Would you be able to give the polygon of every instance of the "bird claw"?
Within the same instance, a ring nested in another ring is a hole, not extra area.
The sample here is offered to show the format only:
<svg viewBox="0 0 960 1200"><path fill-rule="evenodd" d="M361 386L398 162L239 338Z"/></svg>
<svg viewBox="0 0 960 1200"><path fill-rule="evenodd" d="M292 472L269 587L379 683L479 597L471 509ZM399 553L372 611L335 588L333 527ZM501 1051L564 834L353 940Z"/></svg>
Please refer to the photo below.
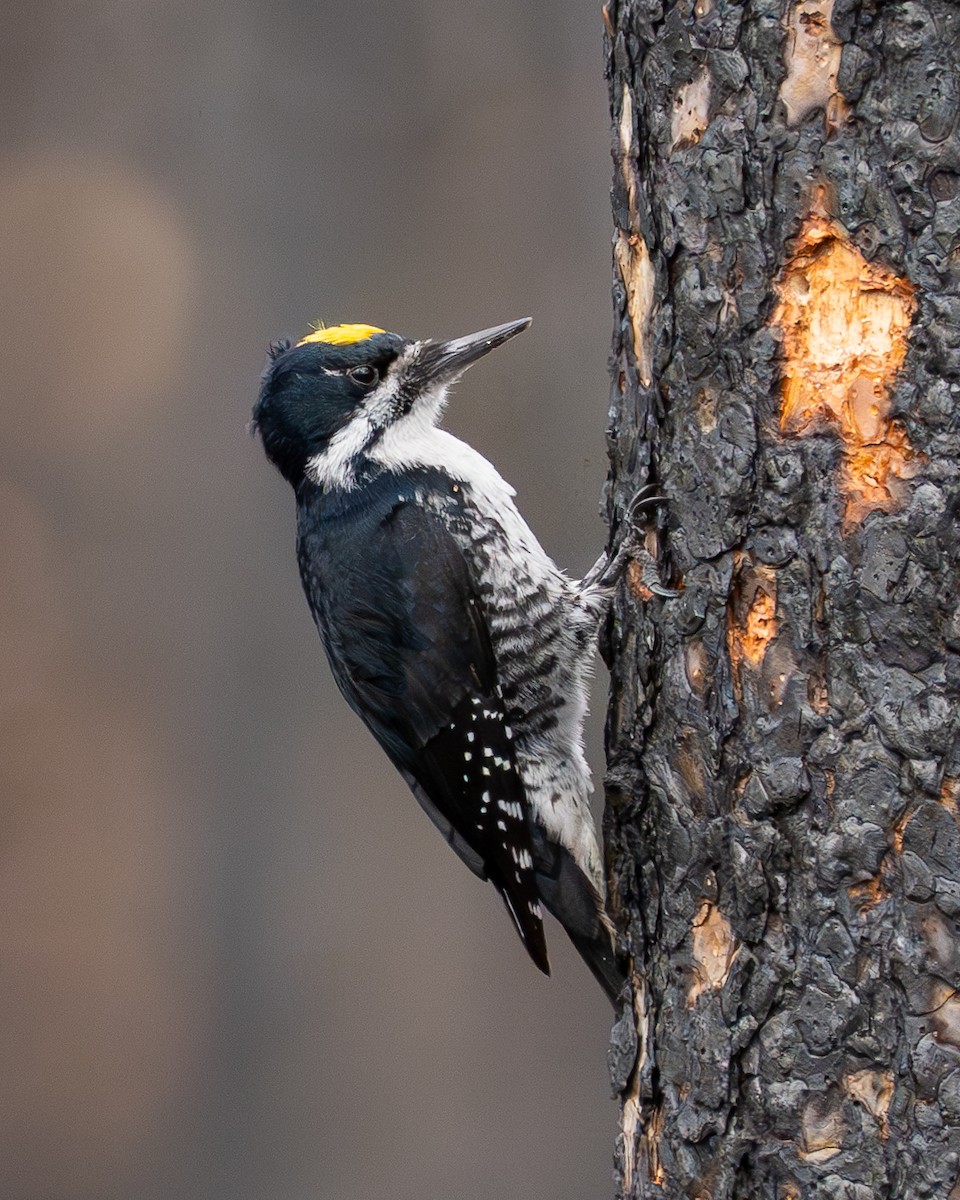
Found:
<svg viewBox="0 0 960 1200"><path fill-rule="evenodd" d="M660 494L652 494L656 485L648 484L638 492L630 508L629 519L631 525L636 525L638 516L645 510L655 508L662 504L669 504L669 498Z"/></svg>
<svg viewBox="0 0 960 1200"><path fill-rule="evenodd" d="M641 553L636 556L636 561L641 565L640 582L651 593L664 599L674 599L680 596L681 592L676 589L665 586L661 582L656 562L645 548L641 548Z"/></svg>
<svg viewBox="0 0 960 1200"><path fill-rule="evenodd" d="M616 550L612 553L601 557L581 583L582 590L593 587L607 588L616 585L631 559L641 565L641 582L650 593L664 599L673 599L680 595L679 591L661 584L654 560L646 549L640 527L639 515L645 510L669 503L669 498L655 492L655 485L650 484L639 490L630 506L626 532Z"/></svg>
<svg viewBox="0 0 960 1200"><path fill-rule="evenodd" d="M630 509L630 529L625 539L625 547L641 568L641 583L652 594L665 599L675 599L681 594L679 590L668 587L661 583L655 560L648 551L644 542L638 535L639 516L645 511L669 503L669 497L655 492L655 485L648 484L638 492Z"/></svg>

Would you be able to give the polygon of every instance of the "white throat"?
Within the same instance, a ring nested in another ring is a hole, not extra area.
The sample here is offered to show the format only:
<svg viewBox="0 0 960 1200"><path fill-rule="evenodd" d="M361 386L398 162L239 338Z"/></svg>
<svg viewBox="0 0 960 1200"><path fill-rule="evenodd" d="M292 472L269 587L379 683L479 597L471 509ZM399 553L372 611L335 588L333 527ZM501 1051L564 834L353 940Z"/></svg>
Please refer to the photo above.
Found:
<svg viewBox="0 0 960 1200"><path fill-rule="evenodd" d="M446 404L447 386L440 385L420 396L409 413L393 420L398 390L398 375L391 374L383 385L374 392L355 415L331 440L323 451L307 461L306 476L324 490L352 490L357 484L357 468L365 462L374 463L396 473L425 467L435 469L471 487L480 495L504 500L516 494L486 459L466 444L436 425Z"/></svg>

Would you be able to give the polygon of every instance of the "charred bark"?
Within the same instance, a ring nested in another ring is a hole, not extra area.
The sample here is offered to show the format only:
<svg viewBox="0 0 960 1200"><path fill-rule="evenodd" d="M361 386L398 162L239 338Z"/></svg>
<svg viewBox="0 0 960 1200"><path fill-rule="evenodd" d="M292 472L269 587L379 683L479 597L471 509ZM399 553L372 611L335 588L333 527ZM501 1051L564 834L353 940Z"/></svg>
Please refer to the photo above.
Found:
<svg viewBox="0 0 960 1200"><path fill-rule="evenodd" d="M960 1197L960 141L960 6L954 3L856 3L851 0L609 0L604 10L614 143L614 331L609 510L614 529L625 524L638 489L651 482L671 500L646 542L663 580L683 590L675 601L652 596L637 563L617 599L608 648L615 678L608 721L607 837L612 905L634 963L635 1001L616 1029L610 1064L623 1107L618 1159L622 1197L799 1198Z"/></svg>

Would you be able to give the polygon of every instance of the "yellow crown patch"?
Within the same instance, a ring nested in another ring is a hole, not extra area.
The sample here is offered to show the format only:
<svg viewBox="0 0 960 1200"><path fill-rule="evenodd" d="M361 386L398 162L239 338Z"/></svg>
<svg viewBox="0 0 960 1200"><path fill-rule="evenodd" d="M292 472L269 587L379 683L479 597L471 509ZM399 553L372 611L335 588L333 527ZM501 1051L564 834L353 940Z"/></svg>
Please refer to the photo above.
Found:
<svg viewBox="0 0 960 1200"><path fill-rule="evenodd" d="M347 345L360 342L385 331L379 328L364 324L342 324L326 328L321 327L298 342L297 346L315 343L323 343L335 345Z"/></svg>

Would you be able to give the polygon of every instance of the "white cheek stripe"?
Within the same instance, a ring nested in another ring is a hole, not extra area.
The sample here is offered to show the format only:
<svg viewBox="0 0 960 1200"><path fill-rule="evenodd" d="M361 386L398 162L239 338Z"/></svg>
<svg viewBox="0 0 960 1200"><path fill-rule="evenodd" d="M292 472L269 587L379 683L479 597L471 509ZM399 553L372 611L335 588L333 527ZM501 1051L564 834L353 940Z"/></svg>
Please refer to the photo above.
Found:
<svg viewBox="0 0 960 1200"><path fill-rule="evenodd" d="M308 459L305 470L307 477L319 487L351 490L355 484L356 466L379 430L389 427L402 373L414 351L408 351L392 366L383 383L365 401L350 421L333 436L323 452Z"/></svg>
<svg viewBox="0 0 960 1200"><path fill-rule="evenodd" d="M318 486L325 488L349 489L353 486L356 461L373 436L374 428L368 413L362 412L335 434L324 451L308 460L305 470L307 477Z"/></svg>

